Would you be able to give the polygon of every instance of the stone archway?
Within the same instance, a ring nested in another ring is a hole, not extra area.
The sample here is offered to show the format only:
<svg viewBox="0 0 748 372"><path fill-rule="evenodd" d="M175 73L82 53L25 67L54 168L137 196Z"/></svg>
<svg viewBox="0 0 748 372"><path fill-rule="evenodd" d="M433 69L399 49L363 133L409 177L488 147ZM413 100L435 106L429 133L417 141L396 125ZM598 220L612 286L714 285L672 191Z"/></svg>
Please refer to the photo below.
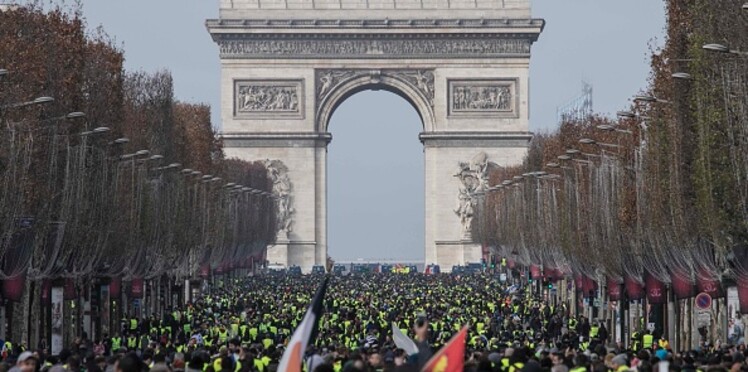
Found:
<svg viewBox="0 0 748 372"><path fill-rule="evenodd" d="M367 89L377 90L381 89L390 91L402 97L416 109L426 132L432 131L434 122L433 115L433 70L401 70L395 69L375 70L353 69L325 69L316 71L316 102L318 102L317 115L315 119L318 132L328 132L329 121L334 111L345 99L354 94Z"/></svg>
<svg viewBox="0 0 748 372"><path fill-rule="evenodd" d="M437 263L447 270L453 265L479 261L483 252L469 240L470 208L487 185L482 174L488 164L511 165L522 160L531 136L528 130L528 91L530 47L542 30L544 21L530 18L529 0L221 0L220 19L206 21L208 29L220 49L222 68L222 133L226 154L249 160L268 159L275 167L274 177L281 200L282 225L289 227L278 235L278 244L268 250L269 262L301 266L304 271L325 263L327 252L327 145L332 138L327 125L336 107L353 93L368 89L386 89L403 97L417 109L424 126L420 139L424 146L425 168L425 263Z"/></svg>

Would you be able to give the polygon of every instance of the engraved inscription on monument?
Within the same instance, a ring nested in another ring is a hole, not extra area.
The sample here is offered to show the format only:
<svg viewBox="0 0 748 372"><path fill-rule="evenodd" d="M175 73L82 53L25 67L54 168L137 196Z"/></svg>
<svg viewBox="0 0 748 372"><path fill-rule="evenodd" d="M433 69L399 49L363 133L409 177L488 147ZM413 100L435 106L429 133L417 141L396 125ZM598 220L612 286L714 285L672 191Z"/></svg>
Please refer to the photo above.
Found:
<svg viewBox="0 0 748 372"><path fill-rule="evenodd" d="M516 98L516 80L465 80L455 81L449 80L449 104L450 114L454 116L466 115L485 116L515 116L517 103Z"/></svg>
<svg viewBox="0 0 748 372"><path fill-rule="evenodd" d="M303 96L303 84L302 80L237 80L235 83L235 98L234 115L239 118L244 117L250 118L265 117L300 117L302 114Z"/></svg>

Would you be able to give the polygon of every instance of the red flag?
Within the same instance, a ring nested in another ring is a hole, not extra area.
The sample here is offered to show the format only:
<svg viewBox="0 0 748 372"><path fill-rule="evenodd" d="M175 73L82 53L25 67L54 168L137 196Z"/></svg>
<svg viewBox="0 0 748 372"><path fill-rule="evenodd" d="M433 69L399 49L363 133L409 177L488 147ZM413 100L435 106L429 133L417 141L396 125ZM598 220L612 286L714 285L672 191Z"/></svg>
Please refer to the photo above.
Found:
<svg viewBox="0 0 748 372"><path fill-rule="evenodd" d="M748 314L748 277L740 275L737 279L737 290L739 302L739 306L741 314Z"/></svg>
<svg viewBox="0 0 748 372"><path fill-rule="evenodd" d="M631 300L641 300L644 296L644 292L643 285L636 279L632 277L627 276L624 280L624 284L626 293L630 301Z"/></svg>
<svg viewBox="0 0 748 372"><path fill-rule="evenodd" d="M720 298L724 296L721 285L719 279L716 275L712 275L708 270L702 267L698 270L697 277L697 287L700 292L705 292L711 296L714 299Z"/></svg>
<svg viewBox="0 0 748 372"><path fill-rule="evenodd" d="M130 297L135 298L143 298L144 290L144 282L143 278L133 278L131 283L130 292Z"/></svg>
<svg viewBox="0 0 748 372"><path fill-rule="evenodd" d="M621 283L617 280L613 278L608 278L607 281L608 296L611 301L617 301L621 300L622 295L621 287Z"/></svg>
<svg viewBox="0 0 748 372"><path fill-rule="evenodd" d="M110 297L113 299L118 300L121 295L121 278L112 278L110 284L109 283Z"/></svg>
<svg viewBox="0 0 748 372"><path fill-rule="evenodd" d="M662 304L666 302L666 291L664 283L648 272L645 275L645 279L646 293L647 301L652 304Z"/></svg>
<svg viewBox="0 0 748 372"><path fill-rule="evenodd" d="M209 277L210 275L210 265L208 264L204 264L200 266L199 272L199 276L204 279Z"/></svg>
<svg viewBox="0 0 748 372"><path fill-rule="evenodd" d="M530 272L532 276L532 278L536 280L542 277L541 271L540 268L536 265L531 265L530 268Z"/></svg>
<svg viewBox="0 0 748 372"><path fill-rule="evenodd" d="M2 281L2 294L3 298L12 301L17 302L21 300L23 296L26 280L26 273L24 272L20 274L11 278L6 279Z"/></svg>
<svg viewBox="0 0 748 372"><path fill-rule="evenodd" d="M468 328L466 325L441 349L426 363L421 372L462 372L464 368L464 364L465 346Z"/></svg>
<svg viewBox="0 0 748 372"><path fill-rule="evenodd" d="M546 266L543 271L543 277L552 282L556 282L557 280L561 279L563 275L559 269Z"/></svg>
<svg viewBox="0 0 748 372"><path fill-rule="evenodd" d="M582 290L584 298L590 298L594 296L594 293L597 288L597 282L595 281L591 278L583 274L582 279Z"/></svg>
<svg viewBox="0 0 748 372"><path fill-rule="evenodd" d="M671 278L673 293L677 299L683 299L693 297L694 293L693 288L694 288L693 283L689 275L686 271L679 268L677 268L671 272Z"/></svg>

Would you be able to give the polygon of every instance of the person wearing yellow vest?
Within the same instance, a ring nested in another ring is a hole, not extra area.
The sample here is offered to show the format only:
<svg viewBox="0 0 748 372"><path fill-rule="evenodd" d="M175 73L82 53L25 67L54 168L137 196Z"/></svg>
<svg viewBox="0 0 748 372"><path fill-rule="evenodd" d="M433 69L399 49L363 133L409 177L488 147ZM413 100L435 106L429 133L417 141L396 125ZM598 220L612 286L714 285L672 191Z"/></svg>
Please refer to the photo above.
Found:
<svg viewBox="0 0 748 372"><path fill-rule="evenodd" d="M225 345L228 341L229 337L229 333L224 326L221 326L218 332L218 340L220 345Z"/></svg>
<svg viewBox="0 0 748 372"><path fill-rule="evenodd" d="M508 372L517 372L521 371L524 367L528 357L524 354L524 349L519 349L514 349L511 353L509 367L505 370Z"/></svg>
<svg viewBox="0 0 748 372"><path fill-rule="evenodd" d="M568 327L569 331L575 331L577 326L577 320L574 318L570 318L568 322Z"/></svg>
<svg viewBox="0 0 748 372"><path fill-rule="evenodd" d="M127 348L131 351L136 349L138 344L138 341L136 336L134 335L130 335L127 339Z"/></svg>
<svg viewBox="0 0 748 372"><path fill-rule="evenodd" d="M647 331L642 337L642 347L645 349L651 349L654 343L654 336L650 333L652 332Z"/></svg>
<svg viewBox="0 0 748 372"><path fill-rule="evenodd" d="M641 345L641 335L638 331L634 331L631 336L631 349L636 352L640 349Z"/></svg>
<svg viewBox="0 0 748 372"><path fill-rule="evenodd" d="M112 353L116 353L118 351L122 348L122 341L123 341L121 336L117 335L116 337L112 337L111 340L111 351Z"/></svg>
<svg viewBox="0 0 748 372"><path fill-rule="evenodd" d="M269 349L273 344L273 340L267 335L262 341L263 346L265 350Z"/></svg>
<svg viewBox="0 0 748 372"><path fill-rule="evenodd" d="M668 348L669 350L669 341L666 339L665 338L663 334L658 341L658 343L659 347L660 347L667 350Z"/></svg>
<svg viewBox="0 0 748 372"><path fill-rule="evenodd" d="M589 338L592 339L598 338L599 330L600 329L597 323L594 323L590 328L589 334Z"/></svg>
<svg viewBox="0 0 748 372"><path fill-rule="evenodd" d="M253 361L254 367L260 372L264 372L265 366L265 365L262 360L263 359L258 358L254 358Z"/></svg>

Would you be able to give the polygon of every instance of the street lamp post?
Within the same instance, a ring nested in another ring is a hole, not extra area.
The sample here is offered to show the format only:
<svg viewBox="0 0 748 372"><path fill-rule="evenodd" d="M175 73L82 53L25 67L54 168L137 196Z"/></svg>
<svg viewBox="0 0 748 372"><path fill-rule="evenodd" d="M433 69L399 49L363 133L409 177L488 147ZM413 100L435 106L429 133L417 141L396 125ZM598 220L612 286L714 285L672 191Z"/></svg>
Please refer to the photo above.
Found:
<svg viewBox="0 0 748 372"><path fill-rule="evenodd" d="M588 138L583 138L579 140L579 143L583 144L599 146L615 148L620 148L621 146L616 144L604 143L598 142L595 140Z"/></svg>
<svg viewBox="0 0 748 372"><path fill-rule="evenodd" d="M738 50L730 49L727 45L715 43L711 43L703 45L703 49L711 52L722 53L727 53L742 56L748 56L748 52ZM744 6L745 8L745 3Z"/></svg>

